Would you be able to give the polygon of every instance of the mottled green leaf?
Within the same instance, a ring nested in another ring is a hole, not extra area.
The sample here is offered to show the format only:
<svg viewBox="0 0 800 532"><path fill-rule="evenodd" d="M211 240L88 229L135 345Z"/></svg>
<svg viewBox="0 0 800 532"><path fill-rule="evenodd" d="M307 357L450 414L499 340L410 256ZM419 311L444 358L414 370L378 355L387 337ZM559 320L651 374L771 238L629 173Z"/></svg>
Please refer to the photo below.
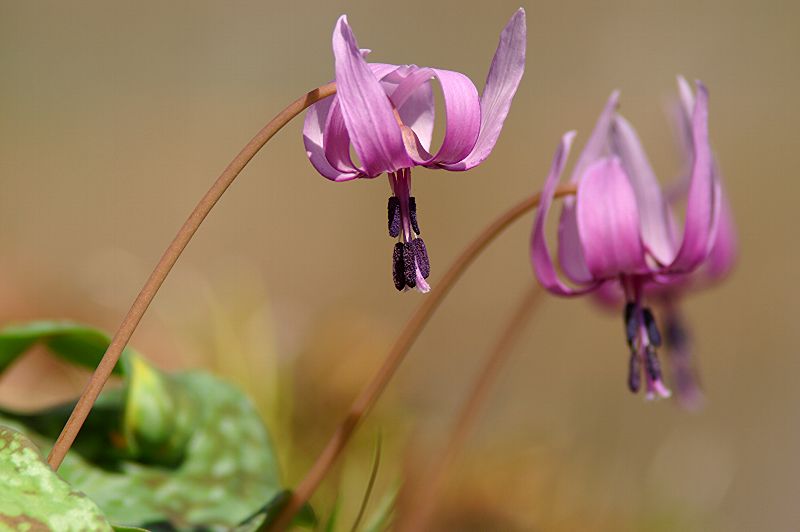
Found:
<svg viewBox="0 0 800 532"><path fill-rule="evenodd" d="M62 531L111 531L112 527L103 516L98 506L82 493L71 486L50 469L36 445L21 433L0 425L0 501L0 530L37 530L46 529Z"/></svg>
<svg viewBox="0 0 800 532"><path fill-rule="evenodd" d="M196 372L168 375L154 368L132 350L126 350L120 370L124 377L124 388L104 391L58 472L74 487L83 491L99 506L110 521L125 526L165 525L181 529L195 528L229 530L257 512L281 490L276 460L266 429L248 398L235 388L207 374ZM88 327L64 322L37 322L0 330L0 370L4 356L16 356L39 340L74 363L88 363L92 356L101 357L109 342L107 335ZM5 418L34 430L33 436L44 447L51 445L70 413L72 404L32 414L1 412Z"/></svg>
<svg viewBox="0 0 800 532"><path fill-rule="evenodd" d="M109 344L109 338L105 333L96 329L68 321L36 321L27 323L10 325L0 329L0 372L4 371L20 355L37 343L44 343L51 351L72 363L94 369L99 362ZM124 371L123 364L118 363L114 370L115 374L121 375ZM131 353L127 348L123 354L123 358Z"/></svg>
<svg viewBox="0 0 800 532"><path fill-rule="evenodd" d="M167 521L178 528L205 527L229 528L238 524L276 494L280 488L275 459L266 430L248 399L235 388L209 375L196 372L165 377L169 388L179 390L196 414L180 465L173 467L154 466L132 461L123 461L119 471L109 471L95 466L76 454L70 453L60 470L65 479L83 491L99 505L110 520L120 524L146 526L150 523Z"/></svg>

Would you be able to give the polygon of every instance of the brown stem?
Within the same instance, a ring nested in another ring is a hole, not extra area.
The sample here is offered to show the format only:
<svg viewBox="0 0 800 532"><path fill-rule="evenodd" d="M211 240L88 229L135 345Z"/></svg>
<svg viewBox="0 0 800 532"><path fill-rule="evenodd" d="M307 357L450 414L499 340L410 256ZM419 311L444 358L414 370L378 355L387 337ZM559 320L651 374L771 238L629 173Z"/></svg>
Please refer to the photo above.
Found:
<svg viewBox="0 0 800 532"><path fill-rule="evenodd" d="M417 494L412 496L412 502L409 506L410 513L403 518L397 529L402 532L407 531L425 531L435 508L435 503L444 483L447 471L462 448L479 415L481 407L485 402L491 388L508 358L515 343L532 313L540 300L542 293L538 286L534 286L524 295L498 339L486 358L483 366L472 386L454 425L447 443L439 456L429 464L429 471L425 476L424 481L416 486Z"/></svg>
<svg viewBox="0 0 800 532"><path fill-rule="evenodd" d="M473 260L505 229L523 215L538 206L540 201L540 192L522 201L504 213L483 230L467 247L449 268L435 287L425 298L406 324L387 355L381 367L354 401L346 417L339 425L314 464L271 524L268 530L285 530L291 519L313 493L347 444L362 418L368 413L379 397L401 363L428 320ZM555 196L560 197L573 194L577 191L573 185L560 186L556 191Z"/></svg>
<svg viewBox="0 0 800 532"><path fill-rule="evenodd" d="M313 90L294 101L276 116L262 129L258 132L228 165L195 207L166 250L143 286L113 337L109 346L78 401L48 457L48 462L54 470L58 468L69 450L100 393L141 319L174 265L203 221L223 194L253 157L277 132L307 107L322 99L332 95L336 92L335 83L329 83Z"/></svg>

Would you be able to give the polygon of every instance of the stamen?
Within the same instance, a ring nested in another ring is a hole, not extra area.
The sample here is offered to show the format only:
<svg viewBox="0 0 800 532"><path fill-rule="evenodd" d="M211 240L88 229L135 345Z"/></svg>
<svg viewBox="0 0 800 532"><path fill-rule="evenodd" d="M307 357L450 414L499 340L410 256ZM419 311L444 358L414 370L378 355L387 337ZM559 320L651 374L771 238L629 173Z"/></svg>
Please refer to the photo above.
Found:
<svg viewBox="0 0 800 532"><path fill-rule="evenodd" d="M402 291L405 287L404 256L403 250L404 246L401 242L395 244L393 252L393 268L392 272L394 284L398 291Z"/></svg>
<svg viewBox="0 0 800 532"><path fill-rule="evenodd" d="M661 368L655 350L652 346L647 346L645 352L645 366L648 376L651 381L657 382L662 380Z"/></svg>
<svg viewBox="0 0 800 532"><path fill-rule="evenodd" d="M630 356L629 367L628 386L631 392L636 393L640 390L641 384L641 363L640 358L636 352L637 351L632 351Z"/></svg>
<svg viewBox="0 0 800 532"><path fill-rule="evenodd" d="M644 324L646 328L650 344L657 347L662 344L662 338L653 315L649 308L643 308L643 314Z"/></svg>
<svg viewBox="0 0 800 532"><path fill-rule="evenodd" d="M410 220L412 228L417 235L421 234L417 219L417 213L415 197L411 196L409 199L409 206Z"/></svg>
<svg viewBox="0 0 800 532"><path fill-rule="evenodd" d="M638 314L636 311L636 304L633 302L628 302L625 307L624 314L626 337L629 346L631 348L638 332L639 324Z"/></svg>
<svg viewBox="0 0 800 532"><path fill-rule="evenodd" d="M430 264L426 246L422 238L416 238L411 243L414 248L414 252L418 267L424 279L428 279L430 272Z"/></svg>
<svg viewBox="0 0 800 532"><path fill-rule="evenodd" d="M401 218L400 203L398 198L394 196L391 196L388 201L388 228L390 236L393 238L399 236L401 228Z"/></svg>
<svg viewBox="0 0 800 532"><path fill-rule="evenodd" d="M408 287L413 288L416 286L416 265L414 247L412 243L410 243L403 246L402 252L403 258L403 270L405 283Z"/></svg>

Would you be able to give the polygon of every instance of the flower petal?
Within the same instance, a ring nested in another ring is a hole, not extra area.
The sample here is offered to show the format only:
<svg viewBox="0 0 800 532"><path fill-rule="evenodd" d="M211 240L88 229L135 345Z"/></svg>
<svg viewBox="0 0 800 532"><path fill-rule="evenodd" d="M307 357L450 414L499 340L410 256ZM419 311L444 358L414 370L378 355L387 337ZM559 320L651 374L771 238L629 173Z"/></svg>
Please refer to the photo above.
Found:
<svg viewBox="0 0 800 532"><path fill-rule="evenodd" d="M723 193L722 196L718 224L716 234L712 248L707 261L708 268L707 275L712 279L720 279L729 273L735 262L738 250L736 231L731 208L728 200Z"/></svg>
<svg viewBox="0 0 800 532"><path fill-rule="evenodd" d="M683 239L677 254L669 269L678 272L692 271L706 259L711 248L719 220L721 193L719 180L713 167L713 162L708 135L708 92L704 85L698 81L696 100L692 117L692 135L694 150L694 158L687 202Z"/></svg>
<svg viewBox="0 0 800 532"><path fill-rule="evenodd" d="M619 159L614 157L599 160L589 166L581 179L576 197L576 211L578 228L588 269L595 279L607 279L623 274L643 273L648 272L640 232L640 219L636 196Z"/></svg>
<svg viewBox="0 0 800 532"><path fill-rule="evenodd" d="M661 187L638 137L630 123L621 116L616 114L612 126L612 136L613 150L618 154L635 193L641 219L641 237L649 253L661 264L669 264L675 256L676 245L673 239L671 213L669 206L663 195Z"/></svg>
<svg viewBox="0 0 800 532"><path fill-rule="evenodd" d="M583 294L592 290L597 287L598 283L594 282L586 286L575 289L563 283L559 278L552 261L545 237L545 222L553 200L554 193L568 156L575 132L568 132L562 138L553 160L551 168L541 193L541 197L534 224L531 240L531 260L536 277L544 288L557 295L572 296Z"/></svg>
<svg viewBox="0 0 800 532"><path fill-rule="evenodd" d="M450 169L467 170L478 165L488 157L497 142L512 101L524 73L526 49L526 18L524 9L519 8L511 18L501 33L500 40L491 64L484 89L480 99L481 121L478 139L468 156L462 161L453 166L459 167Z"/></svg>
<svg viewBox="0 0 800 532"><path fill-rule="evenodd" d="M577 183L589 165L598 159L607 156L609 152L610 135L613 119L619 104L620 91L615 90L610 95L603 110L600 115L589 138L574 167L570 179L571 184Z"/></svg>
<svg viewBox="0 0 800 532"><path fill-rule="evenodd" d="M331 165L325 154L325 138L324 132L330 110L336 98L335 96L320 101L311 106L306 114L303 131L303 140L308 158L317 171L326 178L336 181L345 181L361 176L355 168L349 171L341 171ZM349 136L347 142L349 143Z"/></svg>
<svg viewBox="0 0 800 532"><path fill-rule="evenodd" d="M384 172L392 172L413 165L406 154L399 126L395 119L389 99L372 71L363 58L351 29L347 23L347 19L344 15L339 18L333 34L333 47L338 98L346 128L367 175L374 176Z"/></svg>
<svg viewBox="0 0 800 532"><path fill-rule="evenodd" d="M458 72L439 69L432 69L441 87L444 102L446 123L445 132L442 144L432 159L420 164L441 166L449 170L464 170L461 166L463 160L473 149L479 136L481 124L481 105L476 87L468 77Z"/></svg>
<svg viewBox="0 0 800 532"><path fill-rule="evenodd" d="M558 227L558 253L559 263L565 275L575 283L586 283L591 281L592 277L585 260L578 230L574 197L564 198L564 201ZM568 204L566 200L571 200Z"/></svg>

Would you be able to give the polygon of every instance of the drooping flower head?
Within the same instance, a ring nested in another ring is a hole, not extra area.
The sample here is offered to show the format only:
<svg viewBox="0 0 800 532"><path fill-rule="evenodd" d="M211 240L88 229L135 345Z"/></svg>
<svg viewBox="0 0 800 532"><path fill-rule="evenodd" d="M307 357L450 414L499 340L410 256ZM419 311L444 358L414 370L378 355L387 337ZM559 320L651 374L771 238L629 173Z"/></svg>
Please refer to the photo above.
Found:
<svg viewBox="0 0 800 532"><path fill-rule="evenodd" d="M333 33L333 47L337 94L310 107L304 123L304 143L311 163L323 177L339 182L388 174L392 193L388 205L388 227L390 236L398 239L393 252L393 278L397 290L414 288L427 293L430 267L426 246L421 238L415 198L411 193L411 168L417 166L435 169L462 171L475 167L489 156L498 138L524 70L526 39L525 12L520 8L511 18L502 33L481 96L471 80L461 73L429 67L367 63L365 57L368 51L360 49L345 16L339 18ZM446 125L441 145L432 155L431 148L435 114L432 82L438 81L443 96ZM350 153L351 145L360 162L353 162Z"/></svg>
<svg viewBox="0 0 800 532"><path fill-rule="evenodd" d="M570 286L559 278L545 239L545 221L575 133L567 133L561 141L543 190L541 205L536 217L531 244L532 262L536 276L545 288L558 295L573 296L589 293L616 283L625 295L624 314L626 337L630 350L628 385L633 392L641 388L643 375L648 396L669 396L669 391L664 384L656 351L662 340L653 312L644 303L649 285L666 285L681 281L707 261L715 241L721 208L721 191L708 140L708 95L703 83L697 82L697 97L692 98L688 127L691 150L691 170L687 188L685 221L681 230L634 129L617 111L619 93L612 94L571 174L570 181L577 186L577 195L564 201L558 228L558 261L563 273L576 287Z"/></svg>

